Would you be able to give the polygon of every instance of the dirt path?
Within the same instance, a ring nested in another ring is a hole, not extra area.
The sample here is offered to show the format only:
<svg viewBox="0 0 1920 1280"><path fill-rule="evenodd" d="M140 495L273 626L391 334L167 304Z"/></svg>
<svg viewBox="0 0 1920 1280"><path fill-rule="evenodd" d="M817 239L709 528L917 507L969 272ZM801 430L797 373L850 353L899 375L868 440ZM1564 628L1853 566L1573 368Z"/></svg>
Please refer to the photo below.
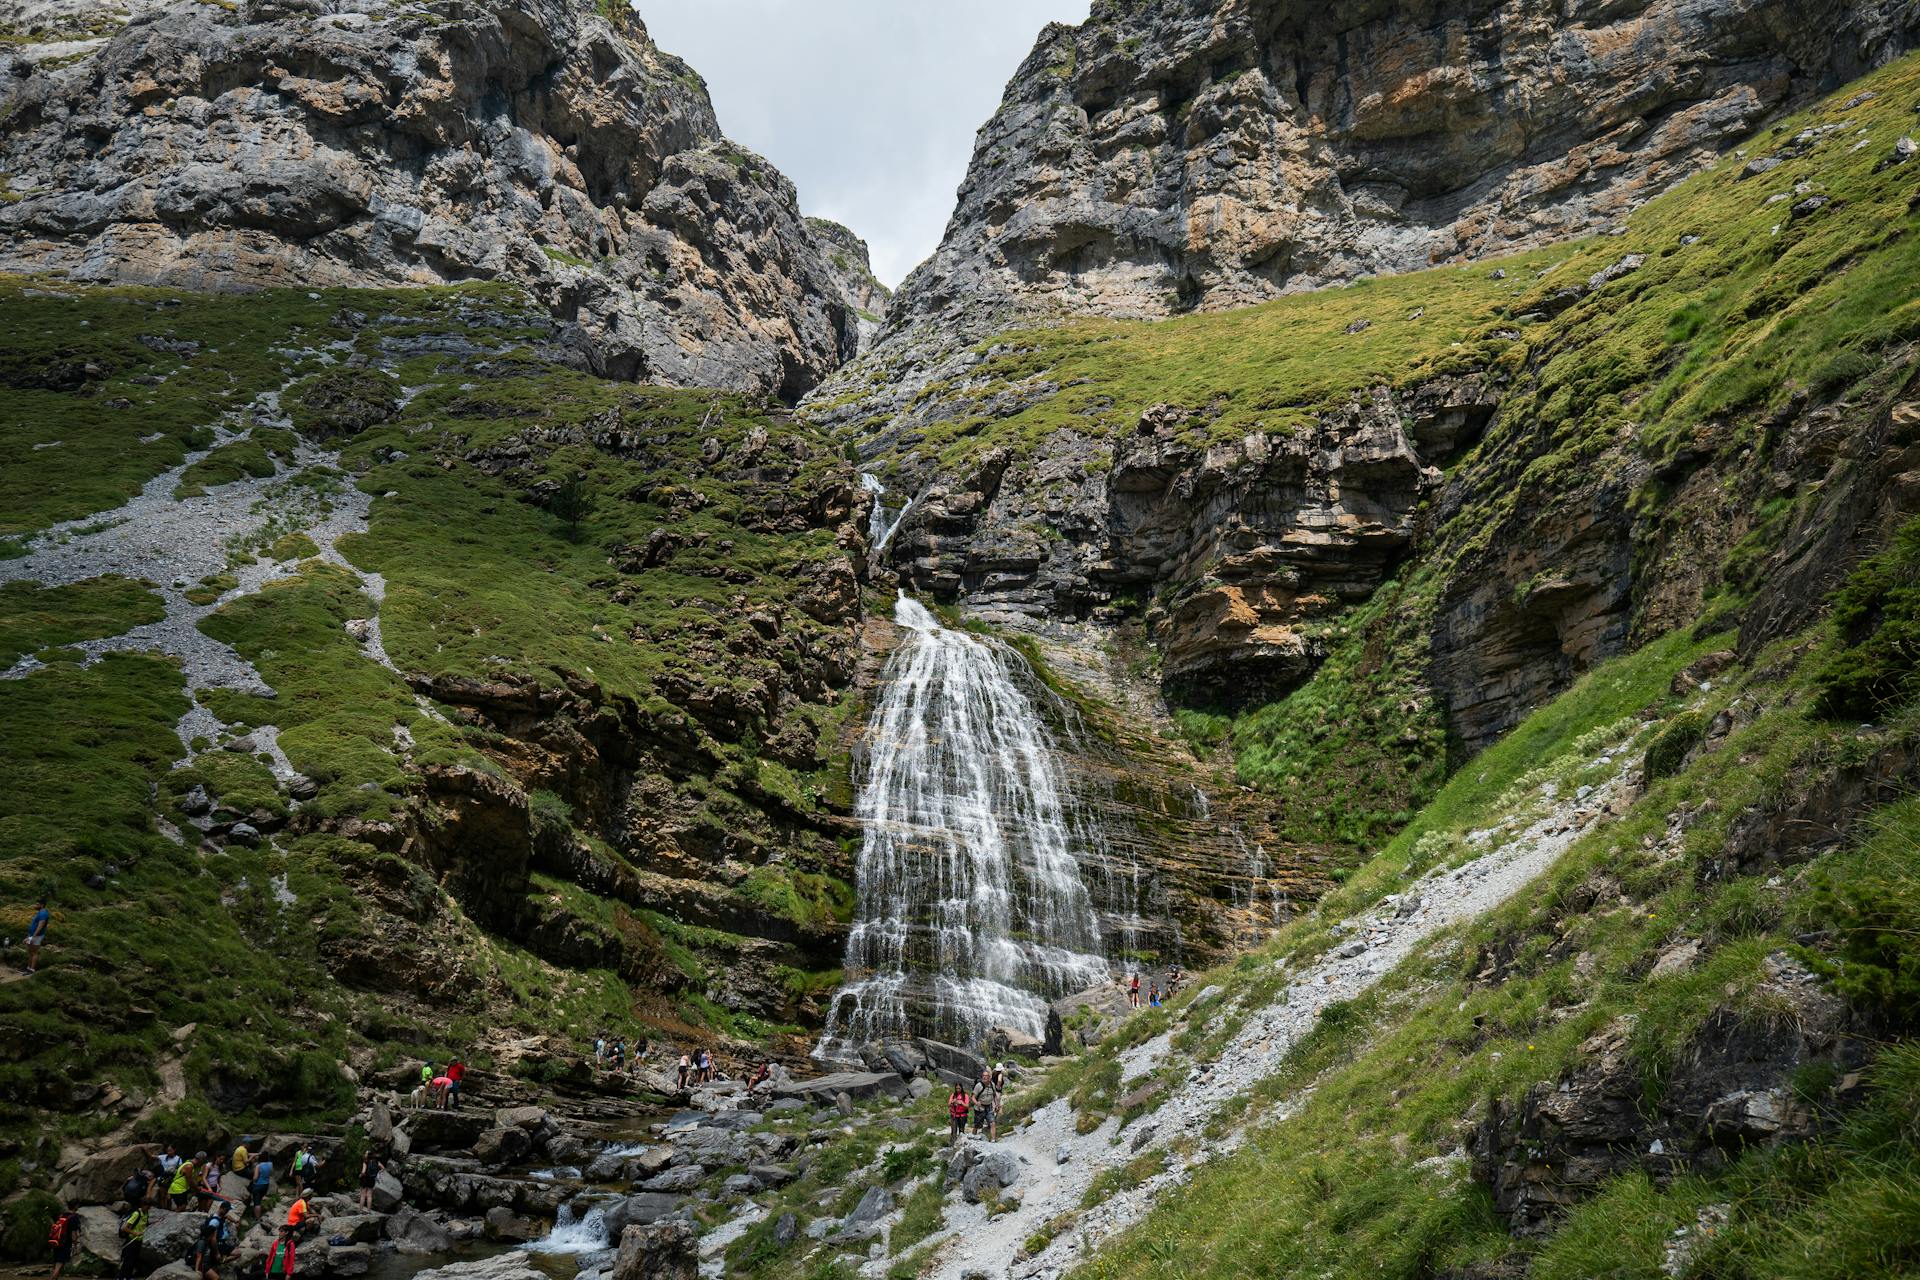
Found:
<svg viewBox="0 0 1920 1280"><path fill-rule="evenodd" d="M962 1280L974 1276L1053 1279L1080 1261L1102 1240L1141 1220L1161 1191L1185 1181L1194 1165L1238 1147L1245 1133L1237 1129L1224 1140L1204 1138L1201 1132L1225 1101L1243 1094L1278 1067L1288 1050L1312 1028L1323 1006L1359 996L1439 931L1480 916L1510 899L1549 867L1596 821L1603 821L1627 769L1582 798L1562 800L1504 845L1466 864L1430 875L1357 920L1335 951L1300 974L1274 1002L1252 1014L1210 1068L1198 1068L1160 1107L1121 1130L1112 1117L1087 1135L1074 1133L1074 1113L1065 1099L1052 1102L999 1145L1022 1160L1020 1207L991 1218L983 1207L949 1200L946 1237L930 1274L942 1280ZM1098 1174L1142 1152L1161 1149L1182 1135L1195 1139L1193 1158L1171 1157L1169 1170L1080 1214L1071 1229L1032 1259L1018 1260L1027 1240L1058 1215L1079 1210L1087 1188ZM1170 1053L1170 1032L1124 1053L1123 1080L1138 1080L1164 1061ZM864 1267L864 1274L884 1275L884 1261Z"/></svg>

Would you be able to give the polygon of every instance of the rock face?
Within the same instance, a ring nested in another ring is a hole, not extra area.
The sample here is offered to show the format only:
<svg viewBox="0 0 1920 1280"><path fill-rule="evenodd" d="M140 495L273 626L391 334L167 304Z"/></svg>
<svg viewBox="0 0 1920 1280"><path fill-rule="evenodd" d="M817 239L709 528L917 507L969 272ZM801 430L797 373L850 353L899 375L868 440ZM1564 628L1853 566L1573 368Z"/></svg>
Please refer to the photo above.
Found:
<svg viewBox="0 0 1920 1280"><path fill-rule="evenodd" d="M855 310L798 213L792 184L769 164L724 139L698 75L653 45L637 18L610 23L582 0L485 0L478 4L407 6L362 0L258 0L227 6L183 2L147 5L122 28L106 13L55 12L39 25L47 38L0 54L0 164L10 188L0 207L0 269L63 272L76 279L227 288L295 284L418 284L500 279L524 282L570 331L584 361L613 376L797 397L858 348ZM75 43L59 36L105 30Z"/></svg>
<svg viewBox="0 0 1920 1280"><path fill-rule="evenodd" d="M1479 0L1420 9L1275 0L1178 0L1150 5L1098 0L1083 26L1048 26L984 127L941 248L902 285L886 335L934 319L972 332L1009 315L1054 312L1142 317L1246 305L1288 291L1603 230L1635 205L1698 168L1780 107L1859 74L1905 48L1915 34L1912 12L1877 0L1842 0L1810 13L1784 2L1649 0L1563 10L1511 0Z"/></svg>
<svg viewBox="0 0 1920 1280"><path fill-rule="evenodd" d="M862 349L872 340L887 317L893 293L873 274L867 244L847 227L827 219L808 217L806 223L845 302L855 312Z"/></svg>
<svg viewBox="0 0 1920 1280"><path fill-rule="evenodd" d="M1689 1170L1720 1168L1746 1148L1809 1139L1831 1124L1838 1107L1852 1100L1869 1048L1851 1034L1842 1004L1790 957L1770 957L1762 993L1794 1012L1790 1019L1764 1025L1725 1011L1708 1020L1665 1081L1658 1104L1647 1104L1642 1066L1630 1053L1628 1032L1618 1027L1606 1029L1582 1046L1586 1061L1560 1081L1535 1085L1515 1109L1494 1104L1471 1139L1475 1174L1491 1187L1495 1204L1517 1235L1542 1234L1571 1205L1593 1194L1607 1179L1638 1168L1662 1183ZM1810 1070L1833 1082L1821 1097L1795 1086Z"/></svg>
<svg viewBox="0 0 1920 1280"><path fill-rule="evenodd" d="M1320 418L1312 431L1282 437L1255 433L1207 448L1179 438L1193 412L1159 405L1143 414L1131 439L1111 443L1064 430L1044 441L1031 459L1014 463L1007 451L988 452L967 473L935 479L909 510L888 551L902 578L917 590L943 596L964 594L979 608L1045 617L1100 617L1119 595L1150 597L1174 587L1156 632L1164 653L1162 683L1174 695L1233 705L1280 696L1313 671L1322 655L1310 624L1368 596L1412 543L1415 510L1440 484L1440 467L1475 438L1497 404L1497 393L1483 377L1454 375L1400 393L1381 387Z"/></svg>

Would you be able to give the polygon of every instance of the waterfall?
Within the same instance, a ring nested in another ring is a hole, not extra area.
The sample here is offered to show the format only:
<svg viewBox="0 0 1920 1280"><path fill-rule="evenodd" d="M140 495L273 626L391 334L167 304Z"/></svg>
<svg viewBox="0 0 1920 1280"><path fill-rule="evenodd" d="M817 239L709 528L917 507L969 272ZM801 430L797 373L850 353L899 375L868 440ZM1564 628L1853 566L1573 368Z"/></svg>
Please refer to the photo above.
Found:
<svg viewBox="0 0 1920 1280"><path fill-rule="evenodd" d="M875 501L870 513L869 522L870 541L872 552L876 555L883 551L914 505L915 499L911 497L898 511L890 517L881 498L886 491L882 482L870 472L862 472L860 478L863 489L875 495Z"/></svg>
<svg viewBox="0 0 1920 1280"><path fill-rule="evenodd" d="M885 671L882 694L868 724L868 766L855 806L865 834L857 865L858 909L846 952L850 981L834 998L820 1050L823 1057L865 1041L920 1032L970 1046L996 1024L1042 1035L1048 999L1109 979L1094 904L1079 871L1090 840L1064 779L1055 741L1018 680L1032 677L1019 655L999 642L941 627L927 609L902 594L894 614L907 636Z"/></svg>

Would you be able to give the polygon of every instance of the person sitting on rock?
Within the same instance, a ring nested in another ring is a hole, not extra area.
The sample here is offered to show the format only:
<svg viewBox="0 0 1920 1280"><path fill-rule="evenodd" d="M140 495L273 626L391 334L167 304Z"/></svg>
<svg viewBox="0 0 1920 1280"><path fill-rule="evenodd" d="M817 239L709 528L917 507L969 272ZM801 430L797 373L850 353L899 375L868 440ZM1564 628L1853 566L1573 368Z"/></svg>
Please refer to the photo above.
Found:
<svg viewBox="0 0 1920 1280"><path fill-rule="evenodd" d="M748 1082L748 1092L758 1091L768 1080L770 1076L770 1061L762 1060L758 1065L754 1073Z"/></svg>
<svg viewBox="0 0 1920 1280"><path fill-rule="evenodd" d="M972 1102L971 1097L965 1085L954 1085L951 1090L948 1103L949 1121L949 1146L953 1145L964 1134Z"/></svg>
<svg viewBox="0 0 1920 1280"><path fill-rule="evenodd" d="M1157 1008L1161 1007L1160 989L1157 982L1150 983L1149 1006L1153 1008Z"/></svg>
<svg viewBox="0 0 1920 1280"><path fill-rule="evenodd" d="M282 1229L283 1233L295 1237L307 1236L318 1230L322 1217L321 1213L310 1205L305 1194L300 1194L290 1206Z"/></svg>

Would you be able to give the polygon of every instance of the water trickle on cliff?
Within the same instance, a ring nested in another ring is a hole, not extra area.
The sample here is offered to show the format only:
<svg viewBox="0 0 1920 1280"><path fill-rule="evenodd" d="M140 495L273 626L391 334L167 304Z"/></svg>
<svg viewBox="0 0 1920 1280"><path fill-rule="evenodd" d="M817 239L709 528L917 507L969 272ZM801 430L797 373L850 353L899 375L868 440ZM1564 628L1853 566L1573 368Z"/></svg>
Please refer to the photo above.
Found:
<svg viewBox="0 0 1920 1280"><path fill-rule="evenodd" d="M898 511L890 515L882 499L886 491L882 482L873 473L863 472L860 477L863 489L875 495L875 501L870 513L869 522L870 545L874 554L882 553L914 504L914 499L910 498Z"/></svg>
<svg viewBox="0 0 1920 1280"><path fill-rule="evenodd" d="M1018 654L996 641L941 627L925 607L902 595L894 613L907 638L888 664L880 699L868 725L868 767L855 806L866 833L858 861L858 909L846 952L850 981L835 997L819 1052L840 1057L851 1044L919 1032L970 1046L995 1025L1043 1034L1047 1000L1109 979L1095 907L1079 867L1096 836L1073 800L1053 736L1020 681L1031 676Z"/></svg>

